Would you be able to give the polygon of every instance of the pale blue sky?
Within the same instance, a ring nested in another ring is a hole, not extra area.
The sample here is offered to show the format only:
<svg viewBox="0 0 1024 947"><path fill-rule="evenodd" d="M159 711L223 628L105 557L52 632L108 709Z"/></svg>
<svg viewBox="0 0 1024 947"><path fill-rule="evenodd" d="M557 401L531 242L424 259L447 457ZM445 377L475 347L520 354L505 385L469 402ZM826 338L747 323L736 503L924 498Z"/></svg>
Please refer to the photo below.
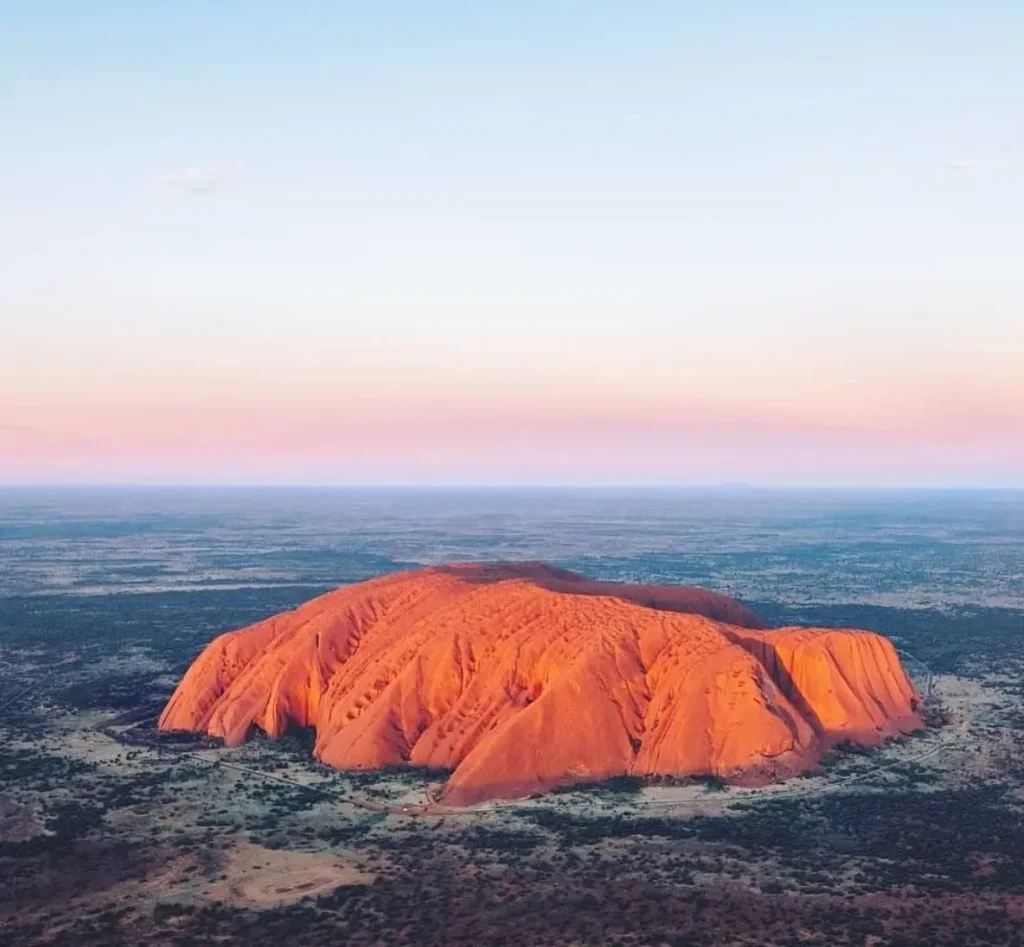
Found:
<svg viewBox="0 0 1024 947"><path fill-rule="evenodd" d="M1024 429L1024 4L1015 3L378 3L43 3L0 4L0 308L6 354L0 363L0 405L12 427L60 427L62 407L179 406L248 397L253 378L272 373L282 402L299 407L315 396L352 410L364 398L398 401L437 395L518 398L525 389L596 406L634 396L692 413L706 400L755 416L768 391L786 410L820 401L843 428L875 426L884 403L851 420L852 404L884 388L911 425L934 415L937 392L956 385L979 416L1010 438ZM1017 454L1000 461L998 481L1024 476Z"/></svg>

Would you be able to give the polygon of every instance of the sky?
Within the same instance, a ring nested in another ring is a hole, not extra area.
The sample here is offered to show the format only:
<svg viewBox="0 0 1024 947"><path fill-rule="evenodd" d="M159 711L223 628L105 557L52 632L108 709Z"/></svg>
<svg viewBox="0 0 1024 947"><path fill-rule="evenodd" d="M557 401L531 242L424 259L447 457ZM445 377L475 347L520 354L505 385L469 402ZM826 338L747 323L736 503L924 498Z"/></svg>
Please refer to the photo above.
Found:
<svg viewBox="0 0 1024 947"><path fill-rule="evenodd" d="M1013 2L572 2L168 3L38 1L0 4L0 483L697 484L711 483L1024 486L1024 4Z"/></svg>

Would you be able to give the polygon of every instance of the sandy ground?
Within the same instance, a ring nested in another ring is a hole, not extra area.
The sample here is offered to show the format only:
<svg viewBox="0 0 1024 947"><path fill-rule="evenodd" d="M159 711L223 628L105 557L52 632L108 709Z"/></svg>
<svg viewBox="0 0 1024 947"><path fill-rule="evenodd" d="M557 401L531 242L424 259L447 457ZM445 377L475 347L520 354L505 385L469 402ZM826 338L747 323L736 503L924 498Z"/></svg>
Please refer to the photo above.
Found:
<svg viewBox="0 0 1024 947"><path fill-rule="evenodd" d="M240 906L263 909L328 892L340 886L369 884L374 877L329 856L302 852L269 849L248 843L235 846L226 855L222 870L226 878L210 886L208 893L209 898Z"/></svg>
<svg viewBox="0 0 1024 947"><path fill-rule="evenodd" d="M26 808L18 805L8 797L0 795L0 841L7 842L25 842L43 833L43 828L33 817L30 811Z"/></svg>

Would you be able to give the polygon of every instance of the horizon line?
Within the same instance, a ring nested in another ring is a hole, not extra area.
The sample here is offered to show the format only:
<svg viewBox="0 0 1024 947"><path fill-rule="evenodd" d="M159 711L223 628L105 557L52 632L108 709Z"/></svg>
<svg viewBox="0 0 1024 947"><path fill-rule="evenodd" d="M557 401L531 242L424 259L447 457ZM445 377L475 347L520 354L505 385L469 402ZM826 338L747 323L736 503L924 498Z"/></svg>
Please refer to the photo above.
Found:
<svg viewBox="0 0 1024 947"><path fill-rule="evenodd" d="M594 483L561 481L541 482L421 482L403 481L372 483L350 482L210 481L206 482L172 481L99 481L0 482L0 490L146 490L163 489L186 490L317 490L378 491L390 490L431 491L467 490L472 491L533 491L556 490L593 491L611 490L654 491L791 491L796 490L821 491L825 490L887 492L1024 492L1024 483L926 483L875 482L867 483L837 482L804 482L784 483L761 481L740 482L714 481L688 483L623 481Z"/></svg>

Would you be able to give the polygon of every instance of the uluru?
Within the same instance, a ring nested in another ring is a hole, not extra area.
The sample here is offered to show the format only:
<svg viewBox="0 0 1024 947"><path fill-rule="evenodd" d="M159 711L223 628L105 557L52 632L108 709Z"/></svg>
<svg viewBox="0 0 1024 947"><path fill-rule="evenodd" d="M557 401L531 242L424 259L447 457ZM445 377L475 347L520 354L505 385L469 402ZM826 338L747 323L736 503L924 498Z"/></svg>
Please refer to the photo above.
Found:
<svg viewBox="0 0 1024 947"><path fill-rule="evenodd" d="M293 726L315 728L314 756L342 770L404 765L450 770L441 799L450 806L519 797L573 783L619 776L713 776L734 781L765 783L815 768L822 756L842 741L870 745L922 727L918 697L891 642L874 632L826 628L765 628L754 613L730 598L703 589L604 583L535 562L439 566L392 574L327 592L300 607L215 638L189 668L159 718L160 729L203 732L238 746L256 727L275 738Z"/></svg>

